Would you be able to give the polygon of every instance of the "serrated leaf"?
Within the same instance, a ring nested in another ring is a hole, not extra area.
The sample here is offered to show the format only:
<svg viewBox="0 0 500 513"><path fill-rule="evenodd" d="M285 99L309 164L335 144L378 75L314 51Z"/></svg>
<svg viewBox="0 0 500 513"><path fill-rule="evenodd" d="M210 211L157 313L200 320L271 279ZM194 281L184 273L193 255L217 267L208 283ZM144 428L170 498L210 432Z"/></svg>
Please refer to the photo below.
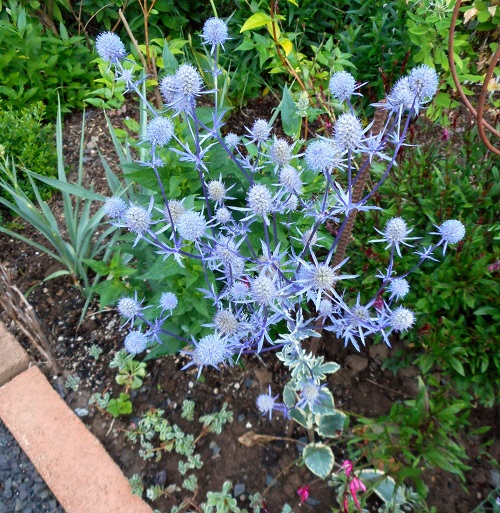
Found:
<svg viewBox="0 0 500 513"><path fill-rule="evenodd" d="M303 455L304 461L307 467L316 475L324 479L331 473L334 463L334 456L331 448L326 445L321 443L309 444L304 448Z"/></svg>

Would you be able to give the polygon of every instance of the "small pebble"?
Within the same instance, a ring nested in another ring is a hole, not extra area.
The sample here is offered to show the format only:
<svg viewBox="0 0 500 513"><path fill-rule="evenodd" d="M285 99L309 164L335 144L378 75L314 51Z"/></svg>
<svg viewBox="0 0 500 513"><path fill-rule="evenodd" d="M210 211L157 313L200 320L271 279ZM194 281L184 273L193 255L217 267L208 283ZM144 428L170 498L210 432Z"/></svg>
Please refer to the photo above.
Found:
<svg viewBox="0 0 500 513"><path fill-rule="evenodd" d="M78 417L84 417L88 415L89 413L89 411L85 408L76 408L74 411Z"/></svg>
<svg viewBox="0 0 500 513"><path fill-rule="evenodd" d="M245 426L248 430L249 429L252 428L252 424L249 422L247 422Z"/></svg>
<svg viewBox="0 0 500 513"><path fill-rule="evenodd" d="M237 483L234 488L234 496L238 496L237 497L245 493L245 484L243 483Z"/></svg>

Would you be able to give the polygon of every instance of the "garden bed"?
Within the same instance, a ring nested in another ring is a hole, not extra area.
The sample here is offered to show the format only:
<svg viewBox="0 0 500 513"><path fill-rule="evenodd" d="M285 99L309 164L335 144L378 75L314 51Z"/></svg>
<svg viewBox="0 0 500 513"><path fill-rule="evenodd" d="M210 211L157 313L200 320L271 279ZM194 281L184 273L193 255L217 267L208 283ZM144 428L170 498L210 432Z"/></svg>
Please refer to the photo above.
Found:
<svg viewBox="0 0 500 513"><path fill-rule="evenodd" d="M224 368L219 372L209 368L198 382L195 371L180 371L186 361L181 355L148 362L148 376L139 390L132 393L133 414L116 419L87 404L91 394L110 389L116 393L122 389L115 383L116 370L109 368L109 363L117 350L122 348L126 331L120 328L122 321L115 310L100 311L96 303L92 304L82 324L77 326L84 301L69 279L60 278L39 284L44 277L58 269L46 257L28 246L2 234L0 238L1 263L8 269L12 283L24 292L36 285L29 297L60 364L71 374L76 374L82 379L78 391L67 394L65 399L72 409L86 409L89 413L81 418L103 444L128 477L139 473L147 484L175 484L180 487L183 478L177 473L178 458L166 453L159 462L145 461L139 456L139 448L126 440L125 432L149 408L163 409L168 420L196 437L201 432L201 424L181 419L181 404L186 399L194 400L196 417L218 410L227 402L235 420L225 426L221 435L208 434L200 439L198 446L204 465L197 473L200 489L196 497L198 503L204 501L207 491L219 491L226 479L238 486L238 497L244 496L243 505L251 493L264 491L268 512L279 512L285 502L297 511L299 486L309 485L312 492L304 508L327 512L335 503L335 491L310 473L306 468L294 465L300 455L300 443L282 439L247 448L237 440L250 431L271 436L299 440L305 436L304 430L277 417L271 421L261 417L255 407L255 398L272 384L274 390L286 380L280 363L272 356L245 360L242 367ZM418 368L406 367L395 374L382 368L382 362L405 343L397 340L392 351L379 345L362 348L360 354L350 347L346 349L332 337L326 334L321 341L321 349L328 358L340 364L342 369L328 379L338 409L350 414L374 417L387 414L394 402L414 398L417 392ZM495 482L494 470L488 459L483 457L482 443L492 438L497 441L488 449L494 458L500 459L498 409L475 408L471 414L471 427L492 426L492 431L482 436L461 435L473 469L467 473L467 492L457 476L438 470L426 471L425 480L429 488L428 504L436 506L438 513L468 513L487 496ZM93 183L96 191L107 194L97 147L113 162L113 149L102 113L87 112L86 143L86 184ZM236 133L241 133L248 120L269 117L274 103L270 98L251 103L231 125ZM78 113L68 119L65 128L66 161L70 168L77 162L81 119ZM171 497L155 501L154 506L164 513L189 494L174 490ZM348 457L344 440L333 447L338 464ZM88 356L88 349L97 344L103 351L97 360ZM56 195L51 201L52 209L61 212L60 199ZM22 234L37 241L38 234L25 227ZM128 106L129 112L118 113L111 121L116 123L122 115L134 115ZM15 326L7 321L8 327L15 332ZM40 356L32 353L33 360Z"/></svg>

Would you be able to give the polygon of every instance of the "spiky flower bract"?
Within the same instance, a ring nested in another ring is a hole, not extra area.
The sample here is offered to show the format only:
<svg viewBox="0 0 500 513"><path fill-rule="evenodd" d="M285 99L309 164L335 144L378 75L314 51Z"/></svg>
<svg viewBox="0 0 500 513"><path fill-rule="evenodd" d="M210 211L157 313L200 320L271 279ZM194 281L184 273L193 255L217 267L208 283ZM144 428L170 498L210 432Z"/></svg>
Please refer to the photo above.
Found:
<svg viewBox="0 0 500 513"><path fill-rule="evenodd" d="M201 238L205 232L207 224L205 218L201 213L189 210L179 216L176 226L177 229L182 238L189 241L195 241Z"/></svg>
<svg viewBox="0 0 500 513"><path fill-rule="evenodd" d="M107 216L112 219L118 219L122 218L128 208L126 202L122 198L116 197L111 197L106 199L104 206L104 211Z"/></svg>
<svg viewBox="0 0 500 513"><path fill-rule="evenodd" d="M232 215L228 208L224 206L222 206L216 210L215 214L215 218L217 222L223 225L228 223L232 220Z"/></svg>
<svg viewBox="0 0 500 513"><path fill-rule="evenodd" d="M147 336L143 333L137 330L132 330L126 337L124 343L125 349L131 354L135 355L140 353L144 351L147 347L149 340Z"/></svg>
<svg viewBox="0 0 500 513"><path fill-rule="evenodd" d="M340 71L334 73L331 77L329 84L329 88L332 95L337 99L341 101L348 100L353 93L356 87L356 82L354 78L350 73L344 71Z"/></svg>
<svg viewBox="0 0 500 513"><path fill-rule="evenodd" d="M104 60L112 64L114 64L126 57L126 50L124 45L119 36L111 32L105 32L98 35L95 42L98 55Z"/></svg>
<svg viewBox="0 0 500 513"><path fill-rule="evenodd" d="M170 106L175 99L175 88L176 84L174 75L168 75L161 79L159 86L159 89L165 103Z"/></svg>
<svg viewBox="0 0 500 513"><path fill-rule="evenodd" d="M397 112L411 109L416 95L410 90L408 77L403 77L398 80L391 90L387 98L387 105L381 104L382 108L389 108Z"/></svg>
<svg viewBox="0 0 500 513"><path fill-rule="evenodd" d="M149 122L146 128L146 138L154 147L158 146L161 147L166 145L170 141L173 136L174 132L174 127L172 122L169 118L165 117L156 117Z"/></svg>
<svg viewBox="0 0 500 513"><path fill-rule="evenodd" d="M257 408L262 414L264 417L267 413L270 421L272 417L272 412L275 406L276 402L277 396L273 397L271 393L271 388L269 384L269 389L267 394L259 394L256 400L256 404Z"/></svg>
<svg viewBox="0 0 500 513"><path fill-rule="evenodd" d="M421 101L432 99L436 94L439 82L436 71L432 68L426 65L421 65L411 71L408 77L408 84L410 89L418 98Z"/></svg>
<svg viewBox="0 0 500 513"><path fill-rule="evenodd" d="M205 44L209 44L213 46L220 44L221 46L228 38L228 29L226 23L222 20L218 18L214 17L207 19L203 27L201 37Z"/></svg>
<svg viewBox="0 0 500 513"><path fill-rule="evenodd" d="M327 384L317 385L314 379L302 379L300 385L300 392L299 390L300 399L295 406L298 408L304 408L307 406L312 409L317 405L321 403L321 401L325 399L325 394L322 390Z"/></svg>

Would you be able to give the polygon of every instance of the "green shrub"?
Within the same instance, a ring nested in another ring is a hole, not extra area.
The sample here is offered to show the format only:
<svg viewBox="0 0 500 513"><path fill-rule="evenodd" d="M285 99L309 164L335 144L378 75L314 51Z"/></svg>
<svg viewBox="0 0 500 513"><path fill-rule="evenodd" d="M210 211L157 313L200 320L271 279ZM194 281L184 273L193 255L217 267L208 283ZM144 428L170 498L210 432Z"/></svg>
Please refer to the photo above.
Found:
<svg viewBox="0 0 500 513"><path fill-rule="evenodd" d="M85 38L78 36L70 36L62 23L59 24L58 32L54 32L45 26L32 10L26 9L15 1L11 0L8 7L0 8L0 100L15 110L42 100L47 107L47 117L55 119L57 111L58 95L61 97L62 111L66 112L75 107L82 108L85 95L93 86L93 79L96 75L89 65L92 58L92 53L85 44Z"/></svg>
<svg viewBox="0 0 500 513"><path fill-rule="evenodd" d="M9 107L4 110L2 101L0 103L0 132L2 136L0 143L4 155L12 157L17 165L43 176L55 177L57 173L57 159L55 137L55 126L50 123L44 123L45 109L44 103L40 102L15 112ZM20 172L18 176L18 182L20 187L28 196L31 200L35 200L35 195L27 177L24 173ZM43 198L46 199L50 197L52 188L45 184L41 184L39 188Z"/></svg>

